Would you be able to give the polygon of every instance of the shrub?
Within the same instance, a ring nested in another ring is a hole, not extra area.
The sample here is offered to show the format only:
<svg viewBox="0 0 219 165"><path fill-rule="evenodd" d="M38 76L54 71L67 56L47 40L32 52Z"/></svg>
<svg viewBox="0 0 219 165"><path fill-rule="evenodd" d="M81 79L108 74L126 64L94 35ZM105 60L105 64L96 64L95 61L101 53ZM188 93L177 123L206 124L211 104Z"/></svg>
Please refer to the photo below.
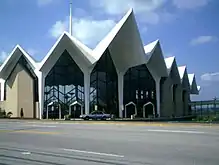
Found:
<svg viewBox="0 0 219 165"><path fill-rule="evenodd" d="M5 110L0 110L0 117L6 118L4 117L6 117L6 113Z"/></svg>
<svg viewBox="0 0 219 165"><path fill-rule="evenodd" d="M9 118L14 114L12 112L8 112L7 115L8 119Z"/></svg>
<svg viewBox="0 0 219 165"><path fill-rule="evenodd" d="M71 116L72 115L66 115L64 116L65 120L70 120Z"/></svg>

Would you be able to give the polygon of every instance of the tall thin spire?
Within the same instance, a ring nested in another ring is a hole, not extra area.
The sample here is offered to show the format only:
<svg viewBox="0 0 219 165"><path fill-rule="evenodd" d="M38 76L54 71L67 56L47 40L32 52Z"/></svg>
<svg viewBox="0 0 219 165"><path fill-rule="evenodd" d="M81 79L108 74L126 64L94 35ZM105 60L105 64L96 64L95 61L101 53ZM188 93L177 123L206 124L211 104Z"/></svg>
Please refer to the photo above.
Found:
<svg viewBox="0 0 219 165"><path fill-rule="evenodd" d="M69 15L70 13L69 18L69 33L72 37L72 0L70 0L70 9L69 13L70 11Z"/></svg>

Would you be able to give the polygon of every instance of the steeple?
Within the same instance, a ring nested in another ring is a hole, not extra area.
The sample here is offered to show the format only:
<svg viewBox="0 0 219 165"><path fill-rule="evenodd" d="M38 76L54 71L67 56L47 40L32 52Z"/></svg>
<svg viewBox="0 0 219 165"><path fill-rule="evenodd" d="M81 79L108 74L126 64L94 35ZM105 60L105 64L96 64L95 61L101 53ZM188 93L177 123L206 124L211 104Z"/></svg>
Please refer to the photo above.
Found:
<svg viewBox="0 0 219 165"><path fill-rule="evenodd" d="M69 16L69 33L72 37L72 0L70 0L70 9L69 13L70 11Z"/></svg>

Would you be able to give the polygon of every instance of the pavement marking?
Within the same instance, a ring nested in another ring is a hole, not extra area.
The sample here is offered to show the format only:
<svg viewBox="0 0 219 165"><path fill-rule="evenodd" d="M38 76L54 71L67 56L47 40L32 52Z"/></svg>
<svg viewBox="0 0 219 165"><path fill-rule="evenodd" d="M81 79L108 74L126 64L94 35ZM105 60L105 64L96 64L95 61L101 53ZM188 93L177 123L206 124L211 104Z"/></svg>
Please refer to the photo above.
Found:
<svg viewBox="0 0 219 165"><path fill-rule="evenodd" d="M0 130L0 134L2 131L3 133L8 132L10 132L10 130Z"/></svg>
<svg viewBox="0 0 219 165"><path fill-rule="evenodd" d="M160 132L173 133L182 133L195 134L204 134L205 132L194 131L190 131L176 130L161 130L153 129L149 129L146 131L153 132Z"/></svg>
<svg viewBox="0 0 219 165"><path fill-rule="evenodd" d="M28 152L23 152L20 154L26 155L30 155L32 153Z"/></svg>
<svg viewBox="0 0 219 165"><path fill-rule="evenodd" d="M25 133L38 134L61 134L58 132L45 132L41 131L29 130L15 130L11 132L14 133Z"/></svg>
<svg viewBox="0 0 219 165"><path fill-rule="evenodd" d="M118 157L122 158L125 156L121 155L111 154L107 153L103 153L90 151L79 150L71 149L63 149L64 151L73 152L82 153L89 154L98 155L112 157Z"/></svg>
<svg viewBox="0 0 219 165"><path fill-rule="evenodd" d="M58 126L52 125L22 125L25 126L30 127L34 127L47 128L56 128Z"/></svg>

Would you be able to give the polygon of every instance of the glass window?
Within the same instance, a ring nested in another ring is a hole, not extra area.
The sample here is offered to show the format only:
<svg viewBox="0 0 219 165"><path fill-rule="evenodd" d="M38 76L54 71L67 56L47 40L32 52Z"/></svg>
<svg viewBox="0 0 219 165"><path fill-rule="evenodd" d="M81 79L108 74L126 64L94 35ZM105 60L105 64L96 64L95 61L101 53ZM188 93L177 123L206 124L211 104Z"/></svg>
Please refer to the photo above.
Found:
<svg viewBox="0 0 219 165"><path fill-rule="evenodd" d="M84 77L83 73L79 67L72 58L69 53L65 50L52 68L48 74L45 79L45 92L44 103L45 109L50 102L56 102L61 106L62 112L62 117L64 117L64 115L69 114L69 107L73 102L78 101L79 103L83 105L84 103ZM80 116L79 112L78 114L77 112L78 116L75 116L76 118ZM81 112L80 108L77 108L77 110ZM56 117L58 117L58 114L56 114ZM74 76L69 76L72 75Z"/></svg>
<svg viewBox="0 0 219 165"><path fill-rule="evenodd" d="M110 113L115 114L117 117L119 113L118 110L118 78L115 66L114 65L109 50L107 49L98 61L95 66L90 76L91 80L90 87L91 88L90 93L90 107L91 111L95 109L95 105L98 105L98 110L105 111L107 112L105 113ZM93 90L94 91L96 92L94 94Z"/></svg>

